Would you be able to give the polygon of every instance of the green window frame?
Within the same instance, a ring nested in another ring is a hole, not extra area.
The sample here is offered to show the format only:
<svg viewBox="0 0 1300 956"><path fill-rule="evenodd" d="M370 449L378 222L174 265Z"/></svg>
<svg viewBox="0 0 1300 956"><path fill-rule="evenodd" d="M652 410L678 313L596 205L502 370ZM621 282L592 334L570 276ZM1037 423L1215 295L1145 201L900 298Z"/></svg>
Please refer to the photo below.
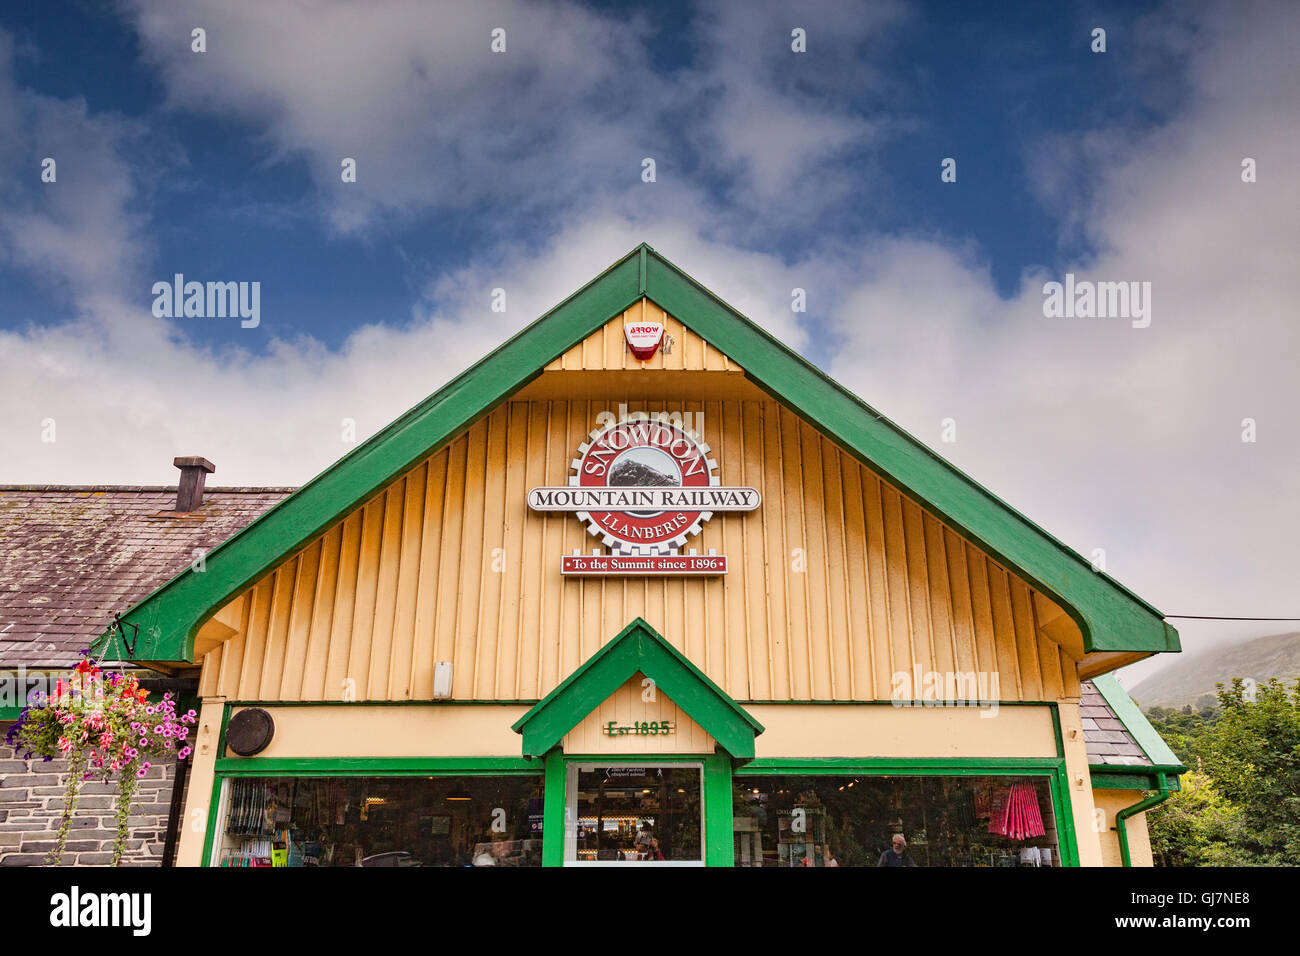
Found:
<svg viewBox="0 0 1300 956"><path fill-rule="evenodd" d="M899 759L837 758L815 758L793 759L766 758L755 760L735 769L735 777L766 775L949 776L1026 776L1047 778L1059 835L1059 850L1063 866L1075 867L1079 865L1078 846L1064 758L1015 759L973 758L947 760L922 758Z"/></svg>

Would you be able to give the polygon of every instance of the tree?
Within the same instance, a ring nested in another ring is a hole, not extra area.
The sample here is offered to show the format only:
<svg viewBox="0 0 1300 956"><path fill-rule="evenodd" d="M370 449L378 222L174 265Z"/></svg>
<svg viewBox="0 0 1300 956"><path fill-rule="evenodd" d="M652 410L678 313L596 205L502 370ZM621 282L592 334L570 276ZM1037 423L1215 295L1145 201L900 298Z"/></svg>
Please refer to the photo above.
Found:
<svg viewBox="0 0 1300 956"><path fill-rule="evenodd" d="M1147 816L1152 852L1156 864L1162 866L1212 866L1245 865L1255 862L1241 845L1243 830L1241 810L1215 791L1207 775L1191 771L1180 779L1181 790L1172 793L1169 800L1148 812Z"/></svg>
<svg viewBox="0 0 1300 956"><path fill-rule="evenodd" d="M1203 764L1217 792L1240 808L1243 828L1239 841L1259 865L1300 865L1300 679L1290 689L1275 679L1258 686L1255 701L1247 698L1241 678L1233 680L1231 689L1218 684L1218 695L1222 713L1207 741Z"/></svg>

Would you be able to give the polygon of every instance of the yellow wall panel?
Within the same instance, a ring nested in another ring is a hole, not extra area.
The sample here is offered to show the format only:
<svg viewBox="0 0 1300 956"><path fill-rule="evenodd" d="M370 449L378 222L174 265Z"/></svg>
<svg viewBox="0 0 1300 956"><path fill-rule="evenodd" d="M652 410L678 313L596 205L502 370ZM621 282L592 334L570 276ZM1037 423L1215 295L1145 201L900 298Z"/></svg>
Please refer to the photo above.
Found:
<svg viewBox="0 0 1300 956"><path fill-rule="evenodd" d="M562 749L567 754L625 754L714 753L715 740L663 694L658 692L653 701L643 701L642 674L638 673L613 693L562 739ZM608 735L604 730L610 720L620 727L632 726L637 722L671 722L673 733L654 735Z"/></svg>
<svg viewBox="0 0 1300 956"><path fill-rule="evenodd" d="M636 617L641 615L736 700L888 700L899 685L918 686L928 671L996 672L1000 699L1051 700L1079 694L1073 659L1037 624L1044 601L1029 586L778 403L743 389L734 400L691 398L690 375L684 375L676 402L638 393L636 371L626 371L619 389L597 400L565 397L507 401L247 590L238 632L203 658L203 694L245 700L430 700L436 661L452 661L454 699L536 700L542 697ZM616 411L621 402L634 410L699 414L723 484L756 486L764 505L749 514L718 514L688 546L727 554L731 573L710 579L561 578L560 557L577 549L588 552L598 544L572 516L531 512L524 499L530 486L567 483L571 460L602 412ZM627 366L619 318L551 364L560 376L582 367ZM736 371L722 355L666 317L676 339L673 354L656 359L682 370Z"/></svg>

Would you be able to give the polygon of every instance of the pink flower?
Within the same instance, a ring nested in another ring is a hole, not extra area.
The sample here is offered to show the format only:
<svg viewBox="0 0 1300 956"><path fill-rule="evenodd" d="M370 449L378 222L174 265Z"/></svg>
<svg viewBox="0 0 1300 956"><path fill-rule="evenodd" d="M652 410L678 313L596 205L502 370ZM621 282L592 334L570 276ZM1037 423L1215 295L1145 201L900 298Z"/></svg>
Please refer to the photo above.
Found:
<svg viewBox="0 0 1300 956"><path fill-rule="evenodd" d="M142 763L142 770L147 771L151 767L151 763L147 761Z"/></svg>
<svg viewBox="0 0 1300 956"><path fill-rule="evenodd" d="M184 746L178 753L178 758L183 759L187 758L192 751L192 748L188 746Z"/></svg>
<svg viewBox="0 0 1300 956"><path fill-rule="evenodd" d="M149 743L148 739L142 736L139 740L138 743L140 747L147 747Z"/></svg>
<svg viewBox="0 0 1300 956"><path fill-rule="evenodd" d="M145 777L147 773L147 765L140 768L137 772L137 777L141 778Z"/></svg>

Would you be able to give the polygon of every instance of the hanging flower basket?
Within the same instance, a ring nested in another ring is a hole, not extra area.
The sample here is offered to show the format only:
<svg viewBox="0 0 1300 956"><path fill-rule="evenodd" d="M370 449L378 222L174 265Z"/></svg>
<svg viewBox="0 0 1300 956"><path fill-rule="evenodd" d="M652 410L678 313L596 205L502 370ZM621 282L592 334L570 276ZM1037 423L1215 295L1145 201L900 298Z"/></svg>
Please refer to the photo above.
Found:
<svg viewBox="0 0 1300 956"><path fill-rule="evenodd" d="M52 696L35 695L6 736L6 742L27 759L39 754L46 761L59 757L68 760L68 780L60 826L47 862L53 865L60 862L83 783L88 780L118 778L118 796L112 865L119 866L129 837L128 820L138 781L147 775L152 761L173 753L183 761L193 749L185 742L197 718L194 709L178 716L172 694L166 693L154 704L134 677L115 672L106 674L87 656L74 670L67 681L59 680Z"/></svg>

